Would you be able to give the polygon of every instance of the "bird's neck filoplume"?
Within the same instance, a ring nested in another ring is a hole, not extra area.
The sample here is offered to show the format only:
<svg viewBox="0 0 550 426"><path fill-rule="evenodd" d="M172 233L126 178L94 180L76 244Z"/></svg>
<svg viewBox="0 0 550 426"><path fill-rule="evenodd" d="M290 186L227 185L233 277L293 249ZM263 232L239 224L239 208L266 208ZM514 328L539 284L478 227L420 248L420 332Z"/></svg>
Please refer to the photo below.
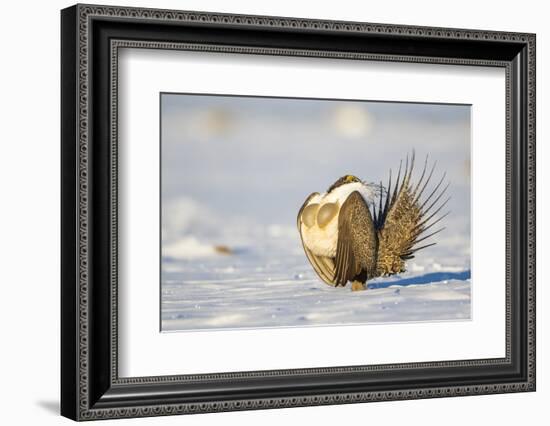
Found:
<svg viewBox="0 0 550 426"><path fill-rule="evenodd" d="M350 183L345 183L334 188L323 196L323 202L337 202L341 205L343 204L349 195L357 190L368 204L372 204L376 196L376 189L374 185L368 185L361 182L352 182Z"/></svg>

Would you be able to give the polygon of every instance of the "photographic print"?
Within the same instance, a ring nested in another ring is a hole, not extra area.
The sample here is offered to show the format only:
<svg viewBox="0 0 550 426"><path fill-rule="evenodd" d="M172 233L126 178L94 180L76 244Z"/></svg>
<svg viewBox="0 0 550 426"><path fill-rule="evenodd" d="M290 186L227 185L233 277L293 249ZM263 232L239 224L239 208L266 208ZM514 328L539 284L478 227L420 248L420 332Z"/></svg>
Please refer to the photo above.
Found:
<svg viewBox="0 0 550 426"><path fill-rule="evenodd" d="M470 105L168 93L160 94L161 208L161 332L214 330L442 321L471 320L472 288L470 257L470 148L471 138Z"/></svg>

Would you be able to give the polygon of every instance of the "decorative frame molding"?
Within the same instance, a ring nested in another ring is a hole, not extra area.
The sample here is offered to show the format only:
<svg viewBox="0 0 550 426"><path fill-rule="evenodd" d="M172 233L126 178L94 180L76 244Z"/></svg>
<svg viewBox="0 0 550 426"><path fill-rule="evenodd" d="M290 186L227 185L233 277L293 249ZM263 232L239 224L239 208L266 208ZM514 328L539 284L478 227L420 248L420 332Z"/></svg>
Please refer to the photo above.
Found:
<svg viewBox="0 0 550 426"><path fill-rule="evenodd" d="M270 408L527 391L535 391L535 36L531 34L301 19L83 5L77 5L62 11L62 166L62 414L76 420ZM503 67L506 71L506 233L506 358L439 362L196 375L129 378L118 378L117 275L117 196L117 125L118 49L123 47L206 51L283 56L308 56L343 59L430 63ZM303 34L313 32L333 40L337 49L297 46L261 46L213 43L209 40L197 42L194 29L221 28L245 41L247 29L259 34L268 31L283 35L281 43L291 44ZM377 389L375 383L359 384L361 378L382 372L395 375L411 370L426 371L442 380L434 386L418 387L398 385ZM446 383L445 374L453 369L465 371L491 366L505 370L508 380L481 379L465 386ZM193 385L208 393L234 379L251 381L251 388L236 394L218 392L207 398L183 392L185 386ZM144 30L158 35L159 41L134 38L139 31L126 31L124 24L139 23ZM294 390L290 380L299 378L320 381L314 391ZM243 397L255 387L268 387L273 383L272 397ZM387 44L397 41L408 46L418 46L416 55L399 53L399 46L390 51ZM348 384L339 391L322 392L335 377L348 380ZM173 32L159 33L168 28L190 29L190 40L176 39ZM355 38L374 41L363 51L353 50ZM339 44L336 35L349 35L350 47ZM168 398L164 391L182 388L181 396ZM451 56L440 53L450 46ZM99 167L109 177L100 177ZM282 391L278 378L286 382Z"/></svg>

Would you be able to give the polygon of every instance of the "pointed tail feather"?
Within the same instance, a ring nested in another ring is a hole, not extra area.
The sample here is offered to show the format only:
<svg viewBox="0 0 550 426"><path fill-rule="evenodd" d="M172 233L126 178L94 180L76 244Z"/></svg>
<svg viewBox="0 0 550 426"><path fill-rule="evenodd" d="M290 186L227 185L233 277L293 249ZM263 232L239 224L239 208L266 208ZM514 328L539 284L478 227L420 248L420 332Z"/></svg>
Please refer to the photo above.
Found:
<svg viewBox="0 0 550 426"><path fill-rule="evenodd" d="M437 215L449 200L441 201L450 184L444 184L446 177L445 172L427 196L423 197L424 192L429 185L436 167L435 162L426 177L426 173L428 169L428 159L427 155L420 177L414 186L412 182L412 177L415 159L415 154L413 150L410 162L408 155L405 162L405 170L401 179L402 163L401 162L395 186L391 189L391 171L387 190L383 201L384 194L381 190L378 210L375 214L379 243L379 247L377 263L377 272L381 275L389 275L405 271L405 261L414 257L414 253L422 249L432 246L435 242L419 246L417 244L430 238L441 232L444 228L439 229L427 235L423 235L427 230L447 216L448 212L441 216Z"/></svg>

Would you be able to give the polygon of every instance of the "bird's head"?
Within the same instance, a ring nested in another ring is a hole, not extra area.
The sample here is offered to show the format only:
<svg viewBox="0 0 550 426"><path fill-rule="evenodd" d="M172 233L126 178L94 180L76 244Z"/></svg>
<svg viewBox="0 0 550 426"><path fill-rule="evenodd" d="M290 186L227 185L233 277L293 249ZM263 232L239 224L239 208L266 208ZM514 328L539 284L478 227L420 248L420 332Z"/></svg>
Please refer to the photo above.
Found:
<svg viewBox="0 0 550 426"><path fill-rule="evenodd" d="M329 188L327 192L328 193L341 186L344 185L352 183L358 183L356 182L363 183L360 179L353 175L346 175L341 177L332 184Z"/></svg>

